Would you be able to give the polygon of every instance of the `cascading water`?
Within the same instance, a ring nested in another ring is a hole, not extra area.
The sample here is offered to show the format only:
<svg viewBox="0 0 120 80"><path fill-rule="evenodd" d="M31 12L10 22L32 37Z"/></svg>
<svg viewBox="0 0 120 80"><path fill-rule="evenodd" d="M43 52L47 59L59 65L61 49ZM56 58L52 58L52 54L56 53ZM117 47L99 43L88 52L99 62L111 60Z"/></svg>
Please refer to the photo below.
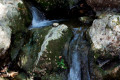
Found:
<svg viewBox="0 0 120 80"><path fill-rule="evenodd" d="M81 28L77 29L79 28L75 28L73 29L74 37L70 44L69 49L69 54L70 70L68 76L68 80L90 80L89 70L88 65L88 56L87 58L89 48L88 47L86 44L87 44L87 40L86 42L83 38L83 34L85 30L85 28L84 30L81 26ZM36 27L40 28L51 25L55 22L63 21L62 19L60 20L46 20L44 13L40 12L37 8L33 7L31 7L32 17L33 15L32 26L31 24L30 29L33 28L38 28Z"/></svg>
<svg viewBox="0 0 120 80"><path fill-rule="evenodd" d="M70 70L68 76L68 80L90 80L89 70L88 65L88 56L87 58L88 54L88 49L89 51L88 45L86 45L87 43L83 38L83 34L85 30L86 29L79 28L81 29L75 28L74 29L74 37L70 44L69 51L70 59L69 59L71 63L70 64Z"/></svg>
<svg viewBox="0 0 120 80"><path fill-rule="evenodd" d="M32 21L32 26L31 24L30 29L33 28L39 28L52 25L52 24L57 22L64 21L63 19L57 20L46 20L46 18L43 12L39 11L36 7L31 7L30 9L32 13L33 18Z"/></svg>
<svg viewBox="0 0 120 80"><path fill-rule="evenodd" d="M80 65L82 64L80 63L78 54L80 54L77 52L77 49L78 49L78 42L77 39L79 38L79 34L77 34L78 29L76 28L73 29L74 37L73 40L71 41L70 46L71 49L70 49L70 56L72 54L72 63L70 68L70 71L68 76L68 80L81 80L81 70L80 70ZM74 48L74 50L72 50L72 48ZM75 46L74 44L76 44ZM73 45L74 45L74 46ZM74 53L74 54L73 54Z"/></svg>

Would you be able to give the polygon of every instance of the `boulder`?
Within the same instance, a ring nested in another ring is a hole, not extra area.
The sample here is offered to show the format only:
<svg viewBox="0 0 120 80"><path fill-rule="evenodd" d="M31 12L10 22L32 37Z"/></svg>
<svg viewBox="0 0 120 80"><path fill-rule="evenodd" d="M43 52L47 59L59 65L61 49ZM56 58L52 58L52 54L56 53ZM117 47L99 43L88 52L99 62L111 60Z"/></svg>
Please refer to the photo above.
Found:
<svg viewBox="0 0 120 80"><path fill-rule="evenodd" d="M110 54L111 56L115 56L119 55L119 47L120 41L119 43L120 29L120 25L119 21L120 17L119 15L114 15L110 14L105 16L101 19L98 19L94 20L92 25L89 30L89 35L91 39L92 43L92 49L95 50L106 51L104 50L108 51L104 53L106 54Z"/></svg>
<svg viewBox="0 0 120 80"><path fill-rule="evenodd" d="M62 24L63 25L59 25L56 27L48 27L33 29L30 31L31 35L31 38L30 36L28 43L27 41L21 49L19 53L19 59L18 63L19 67L20 67L28 72L29 74L34 73L38 75L38 76L45 75L47 72L48 74L52 71L53 72L57 70L58 68L65 69L66 69L66 67L65 60L64 60L62 52L63 52L64 46L67 41L70 40L72 36L72 32L67 26Z"/></svg>
<svg viewBox="0 0 120 80"><path fill-rule="evenodd" d="M116 69L115 75L116 75L120 75L116 73L118 73L120 69L119 68L115 69L115 68L119 66L120 54L120 40L119 42L120 38L120 15L114 14L103 14L105 15L100 17L102 18L96 19L94 20L92 25L89 29L88 32L91 44L91 50L93 51L94 55L95 65L93 73L94 73L100 78L101 76L101 79L105 78L106 74L107 76L108 78L108 75L113 74L113 73ZM112 75L111 77L113 77ZM118 76L117 77L118 80Z"/></svg>
<svg viewBox="0 0 120 80"><path fill-rule="evenodd" d="M8 1L4 0L0 0L0 11L1 9L0 13L1 17L0 15L0 37L1 35L0 40L0 55L1 55L5 54L6 50L10 47L11 39L11 35L14 34L19 31L23 31L27 29L27 25L28 25L30 21L30 17L27 16L29 16L28 13L27 9L23 3L22 0L16 0L18 1L14 0L11 1L7 0Z"/></svg>
<svg viewBox="0 0 120 80"><path fill-rule="evenodd" d="M88 4L89 5L93 8L94 11L103 11L107 10L111 11L111 10L115 11L119 11L120 9L119 10L120 6L119 3L120 5L120 0L86 0L86 1Z"/></svg>

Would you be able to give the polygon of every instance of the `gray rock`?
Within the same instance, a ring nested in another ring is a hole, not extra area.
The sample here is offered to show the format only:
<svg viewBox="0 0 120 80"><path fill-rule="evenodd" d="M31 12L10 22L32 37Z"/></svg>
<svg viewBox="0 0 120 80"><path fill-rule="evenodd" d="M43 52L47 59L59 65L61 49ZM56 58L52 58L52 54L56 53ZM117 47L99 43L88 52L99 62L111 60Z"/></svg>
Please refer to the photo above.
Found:
<svg viewBox="0 0 120 80"><path fill-rule="evenodd" d="M120 34L119 29L120 31L119 25L120 27L119 19L119 15L113 15L109 14L107 15L103 18L102 19L98 19L94 20L94 21L92 25L89 30L89 35L91 39L93 46L92 45L93 50L98 50L103 51L107 50L108 52L112 52L114 49L114 53L108 53L111 54L113 56L118 55L119 52L118 51L120 47L119 44L120 44L119 39Z"/></svg>
<svg viewBox="0 0 120 80"><path fill-rule="evenodd" d="M119 59L120 53L120 23L119 18L120 20L120 15L114 14L104 14L104 16L102 16L98 19L95 19L93 22L92 26L89 28L88 33L91 40L90 39L91 45L91 50L94 52L92 52L94 56L94 60L99 64L93 63L95 67L94 66L93 70L94 75L95 73L96 79L100 79L105 80L109 77L110 77L110 80L113 80L113 78L115 79L119 79L119 73L120 69L117 68L118 66L119 68L119 63L120 57ZM117 72L113 73L115 70L116 69L116 71ZM103 15L102 13L101 15Z"/></svg>

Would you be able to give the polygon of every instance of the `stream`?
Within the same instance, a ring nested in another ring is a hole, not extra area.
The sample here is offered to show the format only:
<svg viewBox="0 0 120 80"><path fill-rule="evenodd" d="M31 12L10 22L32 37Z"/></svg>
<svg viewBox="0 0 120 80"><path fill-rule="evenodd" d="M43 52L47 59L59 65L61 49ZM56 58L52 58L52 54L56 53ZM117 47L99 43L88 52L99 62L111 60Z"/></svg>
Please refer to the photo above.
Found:
<svg viewBox="0 0 120 80"><path fill-rule="evenodd" d="M85 40L83 35L87 28L79 27L81 28L73 28L74 37L73 38L70 43L69 48L69 53L68 60L70 63L69 67L70 65L70 68L68 74L68 80L90 80L89 70L88 63L88 58L89 46L86 40ZM52 25L54 23L58 22L63 21L63 19L59 20L50 20L46 19L46 18L43 12L40 12L37 8L33 7L31 7L32 17L33 15L32 26L31 24L30 29L35 28L40 28Z"/></svg>
<svg viewBox="0 0 120 80"><path fill-rule="evenodd" d="M70 59L69 59L71 63L70 65L70 69L68 77L68 80L90 80L89 70L88 65L88 55L89 49L88 44L86 40L84 40L83 36L86 29L85 29L82 27L78 28L73 28L74 37L71 42L70 44L69 51Z"/></svg>
<svg viewBox="0 0 120 80"><path fill-rule="evenodd" d="M35 28L40 28L52 25L54 23L61 22L59 21L64 21L64 19L56 20L50 20L46 19L46 18L43 12L40 11L35 7L34 6L30 8L30 9L32 13L33 18L32 21L32 25L29 27L30 29Z"/></svg>

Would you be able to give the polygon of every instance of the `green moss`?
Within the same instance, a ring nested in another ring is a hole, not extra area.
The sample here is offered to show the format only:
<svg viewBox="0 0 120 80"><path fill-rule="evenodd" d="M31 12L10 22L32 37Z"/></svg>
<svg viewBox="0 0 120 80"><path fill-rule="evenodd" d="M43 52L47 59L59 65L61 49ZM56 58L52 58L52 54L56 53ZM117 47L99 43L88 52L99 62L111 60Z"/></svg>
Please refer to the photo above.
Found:
<svg viewBox="0 0 120 80"><path fill-rule="evenodd" d="M47 49L40 58L38 65L35 65L35 63L38 57L38 53L39 53L41 49L41 45L42 45L46 35L48 34L48 31L53 27L44 27L46 28L42 28L32 29L30 32L30 36L27 42L25 43L24 41L24 45L21 49L19 53L19 63L18 63L20 67L27 71L29 73L34 73L36 77L43 75L50 74L55 72L59 72L59 70L63 70L64 71L66 69L67 65L65 62L62 52L64 48L64 44L69 40L70 40L73 35L72 36L72 32L69 28L68 31L63 32L63 33L62 37L56 40L54 40L50 41L47 47ZM62 56L62 59L61 59L58 57ZM34 71L35 70L37 71Z"/></svg>
<svg viewBox="0 0 120 80"><path fill-rule="evenodd" d="M54 69L58 68L60 66L57 65L57 61L60 55L61 57L63 55L62 52L64 48L64 45L68 40L69 39L72 37L72 33L70 29L66 32L64 32L64 35L60 38L59 39L50 41L47 47L47 50L49 53L46 53L48 58L52 59L51 60L47 60L49 63L50 61ZM51 51L53 53L50 53ZM65 65L66 65L66 64L65 63Z"/></svg>
<svg viewBox="0 0 120 80"><path fill-rule="evenodd" d="M39 51L40 53L41 46L44 40L46 34L48 33L49 29L51 29L51 27L47 27L40 29L36 28L38 29L33 29L30 31L32 35L28 42L29 43L24 44L24 45L20 53L21 57L20 58L20 63L23 68L29 71L31 71L35 65L34 65L37 58ZM24 63L24 58L26 58L25 56L27 56L27 61L25 62Z"/></svg>
<svg viewBox="0 0 120 80"><path fill-rule="evenodd" d="M12 34L14 34L19 31L25 31L26 33L28 26L29 28L30 22L31 24L31 20L30 13L29 15L27 8L23 5L25 4L18 3L18 13L16 14L12 14L14 15L11 19L10 17L11 24L9 25L12 30Z"/></svg>

